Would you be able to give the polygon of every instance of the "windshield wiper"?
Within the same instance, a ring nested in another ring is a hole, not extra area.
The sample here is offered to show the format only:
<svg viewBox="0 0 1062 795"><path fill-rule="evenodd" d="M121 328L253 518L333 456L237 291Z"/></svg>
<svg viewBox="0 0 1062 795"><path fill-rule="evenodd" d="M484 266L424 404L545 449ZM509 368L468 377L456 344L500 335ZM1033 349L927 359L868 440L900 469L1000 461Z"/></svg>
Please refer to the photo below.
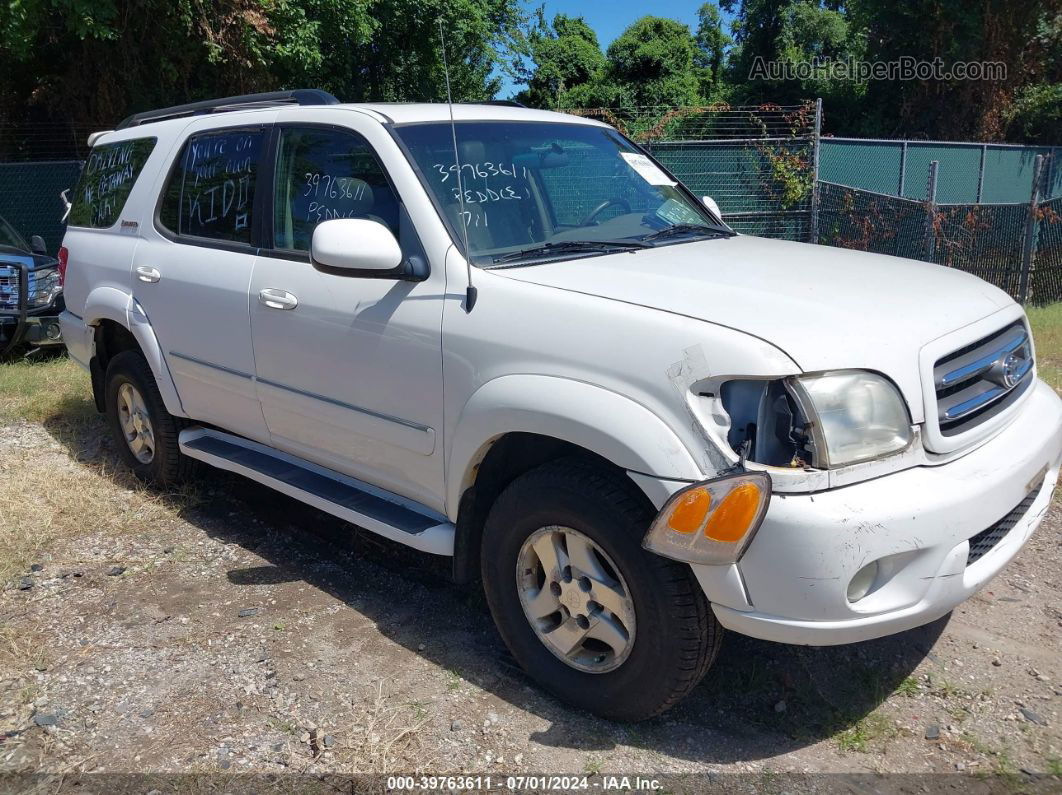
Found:
<svg viewBox="0 0 1062 795"><path fill-rule="evenodd" d="M540 255L587 252L628 251L650 247L645 243L638 240L618 241L605 241L574 240L570 241L554 241L493 257L492 264L498 264L509 263Z"/></svg>
<svg viewBox="0 0 1062 795"><path fill-rule="evenodd" d="M646 242L655 241L683 235L694 234L706 236L729 236L730 233L718 228L695 224L676 224L656 231L640 238L641 241Z"/></svg>

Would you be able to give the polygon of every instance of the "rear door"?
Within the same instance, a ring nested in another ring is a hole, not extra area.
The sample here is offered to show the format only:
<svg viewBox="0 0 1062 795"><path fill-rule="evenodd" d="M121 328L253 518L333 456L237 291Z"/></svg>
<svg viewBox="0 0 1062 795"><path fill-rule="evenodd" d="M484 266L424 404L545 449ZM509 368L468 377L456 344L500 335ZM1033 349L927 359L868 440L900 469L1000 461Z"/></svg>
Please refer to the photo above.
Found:
<svg viewBox="0 0 1062 795"><path fill-rule="evenodd" d="M163 186L153 225L147 230L132 257L133 295L156 333L187 416L266 443L268 434L256 395L247 292L254 264L263 195L258 177L270 130L259 112L241 122L235 113L221 128L217 119L194 123L186 130Z"/></svg>
<svg viewBox="0 0 1062 795"><path fill-rule="evenodd" d="M400 196L368 136L375 134L398 154L380 124L346 112L344 126L277 122L273 204L267 242L256 262L250 291L253 340L259 395L274 446L440 509L443 495L441 322L446 289L442 263L435 263L426 281L417 282L324 273L314 268L309 259L310 242L317 223L334 218L366 218L385 224L398 238L406 256L426 256ZM267 299L280 293L291 298L284 306Z"/></svg>

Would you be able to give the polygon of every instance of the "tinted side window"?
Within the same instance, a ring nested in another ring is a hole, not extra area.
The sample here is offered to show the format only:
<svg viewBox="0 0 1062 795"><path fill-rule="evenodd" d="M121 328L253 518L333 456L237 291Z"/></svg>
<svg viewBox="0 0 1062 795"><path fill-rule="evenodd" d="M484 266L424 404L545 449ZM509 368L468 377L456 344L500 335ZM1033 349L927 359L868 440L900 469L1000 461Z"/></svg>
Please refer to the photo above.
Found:
<svg viewBox="0 0 1062 795"><path fill-rule="evenodd" d="M72 226L106 228L115 224L142 169L156 142L156 138L143 138L96 146L90 153L73 194L68 224Z"/></svg>
<svg viewBox="0 0 1062 795"><path fill-rule="evenodd" d="M383 223L398 235L399 202L368 142L354 133L317 128L287 128L282 130L277 155L274 220L274 246L279 249L304 251L309 249L314 228L322 221L337 218L365 218Z"/></svg>
<svg viewBox="0 0 1062 795"><path fill-rule="evenodd" d="M251 227L256 177L266 133L260 129L240 129L206 133L192 136L186 144L171 175L160 211L160 223L175 234L249 244L251 240Z"/></svg>

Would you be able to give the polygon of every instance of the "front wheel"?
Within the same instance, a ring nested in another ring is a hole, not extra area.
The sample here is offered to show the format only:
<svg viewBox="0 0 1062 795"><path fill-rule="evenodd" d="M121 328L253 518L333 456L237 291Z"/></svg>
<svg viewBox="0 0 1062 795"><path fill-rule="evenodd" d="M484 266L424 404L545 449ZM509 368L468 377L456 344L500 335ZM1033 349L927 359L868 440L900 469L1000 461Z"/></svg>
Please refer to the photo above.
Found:
<svg viewBox="0 0 1062 795"><path fill-rule="evenodd" d="M627 478L589 463L574 459L549 463L516 479L500 496L487 516L482 547L482 575L488 603L502 637L517 660L536 681L563 700L606 718L633 721L649 718L676 704L700 681L717 654L722 632L688 566L650 554L639 545L653 514Z"/></svg>

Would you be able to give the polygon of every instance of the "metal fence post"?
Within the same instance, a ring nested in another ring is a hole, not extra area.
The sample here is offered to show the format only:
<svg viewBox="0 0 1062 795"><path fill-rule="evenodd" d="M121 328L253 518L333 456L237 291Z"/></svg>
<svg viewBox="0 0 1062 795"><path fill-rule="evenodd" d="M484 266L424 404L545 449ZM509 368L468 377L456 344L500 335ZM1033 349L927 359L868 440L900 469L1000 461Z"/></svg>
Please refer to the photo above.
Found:
<svg viewBox="0 0 1062 795"><path fill-rule="evenodd" d="M933 160L929 165L926 197L925 214L924 247L923 257L924 261L934 261L935 247L935 221L937 205L937 181L939 161Z"/></svg>
<svg viewBox="0 0 1062 795"><path fill-rule="evenodd" d="M1023 304L1027 303L1030 297L1030 290L1031 274L1034 267L1038 238L1039 205L1041 194L1041 178L1044 172L1044 155L1037 155L1034 162L1033 182L1026 225L1022 256L1019 286L1019 302Z"/></svg>
<svg viewBox="0 0 1062 795"><path fill-rule="evenodd" d="M899 181L897 194L900 198L904 197L905 185L905 177L908 149L908 141L904 140L902 143L900 164L899 171Z"/></svg>
<svg viewBox="0 0 1062 795"><path fill-rule="evenodd" d="M976 196L976 203L978 204L982 203L983 197L984 179L987 155L987 144L981 146L981 148L979 172Z"/></svg>
<svg viewBox="0 0 1062 795"><path fill-rule="evenodd" d="M819 205L820 201L819 180L819 173L822 109L822 98L816 98L813 146L813 178L809 225L809 242L818 244L819 236Z"/></svg>

